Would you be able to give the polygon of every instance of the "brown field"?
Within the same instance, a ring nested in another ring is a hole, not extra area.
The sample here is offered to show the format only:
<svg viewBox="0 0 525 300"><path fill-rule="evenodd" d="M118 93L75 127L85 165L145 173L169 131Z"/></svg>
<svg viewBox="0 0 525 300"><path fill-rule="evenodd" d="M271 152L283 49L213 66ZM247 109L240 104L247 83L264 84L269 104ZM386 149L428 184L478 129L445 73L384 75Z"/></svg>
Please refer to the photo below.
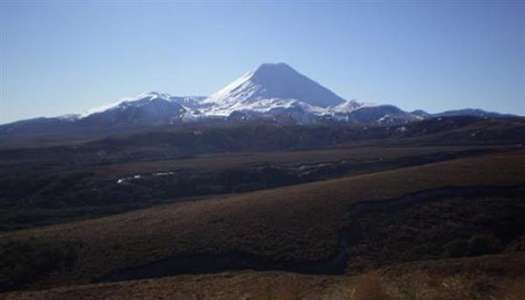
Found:
<svg viewBox="0 0 525 300"><path fill-rule="evenodd" d="M339 230L347 224L345 218L350 207L357 202L387 200L419 191L452 186L504 186L525 184L525 151L516 151L507 153L493 154L472 158L459 159L419 166L287 187L237 195L221 199L214 199L161 206L98 219L7 233L0 236L3 241L21 241L71 244L77 247L78 257L73 266L37 277L26 287L33 288L43 288L88 283L113 271L154 262L166 257L190 254L218 254L238 251L282 261L314 261L330 258L337 250L337 235Z"/></svg>
<svg viewBox="0 0 525 300"><path fill-rule="evenodd" d="M340 276L306 275L282 272L258 272L250 271L228 272L210 275L182 275L174 277L57 288L49 290L29 292L16 292L3 295L3 299L10 300L37 299L54 299L58 300L77 299L213 299L313 299L378 300L410 299L431 300L457 300L484 299L513 300L522 299L525 288L525 254L518 253L438 261L421 262L397 265L356 276Z"/></svg>

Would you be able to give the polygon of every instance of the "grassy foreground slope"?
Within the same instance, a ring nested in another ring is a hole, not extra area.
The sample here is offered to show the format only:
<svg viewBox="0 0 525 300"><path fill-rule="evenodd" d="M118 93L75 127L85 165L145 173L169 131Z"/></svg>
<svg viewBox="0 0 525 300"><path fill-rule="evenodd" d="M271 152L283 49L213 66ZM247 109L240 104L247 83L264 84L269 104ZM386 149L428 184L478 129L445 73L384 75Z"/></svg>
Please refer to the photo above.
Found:
<svg viewBox="0 0 525 300"><path fill-rule="evenodd" d="M404 264L398 265L357 276L338 276L308 275L280 272L257 272L249 271L231 272L209 275L185 275L147 280L130 281L57 288L43 291L25 292L17 292L4 295L6 300L43 299L63 300L72 299L187 299L281 299L285 300L298 299L377 300L411 299L428 300L462 300L487 299L516 300L521 299L525 290L525 253L520 253Z"/></svg>
<svg viewBox="0 0 525 300"><path fill-rule="evenodd" d="M419 191L452 186L505 186L525 184L525 150L510 153L494 154L473 158L460 159L389 171L243 194L223 199L179 203L98 219L4 234L0 236L3 243L45 245L49 248L72 249L67 253L59 253L65 259L59 266L34 274L29 281L23 283L25 287L38 288L88 283L114 271L157 261L166 257L201 254L220 254L235 251L269 258L278 261L317 261L333 257L338 250L338 232L348 225L348 212L355 203L366 201L388 200ZM39 256L39 251L30 252L24 257ZM12 280L6 272L2 270L3 280Z"/></svg>

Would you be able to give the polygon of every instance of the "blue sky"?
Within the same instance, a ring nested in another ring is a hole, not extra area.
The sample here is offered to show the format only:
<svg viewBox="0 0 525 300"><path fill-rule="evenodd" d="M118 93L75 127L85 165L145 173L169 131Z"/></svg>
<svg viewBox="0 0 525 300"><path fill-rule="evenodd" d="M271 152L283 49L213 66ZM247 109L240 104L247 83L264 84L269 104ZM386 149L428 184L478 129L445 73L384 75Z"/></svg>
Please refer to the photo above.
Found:
<svg viewBox="0 0 525 300"><path fill-rule="evenodd" d="M242 74L264 62L284 62L347 99L356 98L361 101L393 104L408 110L420 108L431 112L464 107L479 107L484 109L525 115L525 1L388 1L290 2L276 1L254 2L230 1L225 2L65 1L18 1L2 0L0 4L0 123L38 116L51 116L82 111L147 91L161 91L176 95L208 95Z"/></svg>

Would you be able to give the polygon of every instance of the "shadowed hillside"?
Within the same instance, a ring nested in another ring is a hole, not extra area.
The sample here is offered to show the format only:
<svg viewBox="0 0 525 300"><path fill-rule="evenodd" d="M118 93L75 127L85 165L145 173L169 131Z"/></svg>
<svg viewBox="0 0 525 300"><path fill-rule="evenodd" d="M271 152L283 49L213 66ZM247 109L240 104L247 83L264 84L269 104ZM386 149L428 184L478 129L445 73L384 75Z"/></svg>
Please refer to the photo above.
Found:
<svg viewBox="0 0 525 300"><path fill-rule="evenodd" d="M461 159L396 170L250 193L223 199L215 199L164 206L101 219L4 234L2 240L11 243L41 243L48 244L63 243L75 249L75 261L66 267L59 265L51 273L43 272L22 284L37 287L58 286L61 282L76 283L87 283L131 267L135 268L168 258L184 257L190 255L226 255L230 253L240 253L263 259L270 264L284 269L317 261L325 261L337 254L341 229L349 232L349 252L354 251L352 241L352 207L364 201L385 201L420 191L440 189L449 187L504 186L522 186L524 177L525 153L520 151L506 154L495 154L472 158ZM506 192L500 193L496 191L494 201L502 198L520 205L520 198ZM423 258L415 252L408 260ZM402 261L407 259L395 255L391 260ZM506 241L501 247L506 247L513 241ZM369 268L380 261L364 266ZM380 218L375 222L389 222ZM524 233L516 232L514 237ZM346 271L353 272L352 267ZM480 207L481 212L487 211Z"/></svg>

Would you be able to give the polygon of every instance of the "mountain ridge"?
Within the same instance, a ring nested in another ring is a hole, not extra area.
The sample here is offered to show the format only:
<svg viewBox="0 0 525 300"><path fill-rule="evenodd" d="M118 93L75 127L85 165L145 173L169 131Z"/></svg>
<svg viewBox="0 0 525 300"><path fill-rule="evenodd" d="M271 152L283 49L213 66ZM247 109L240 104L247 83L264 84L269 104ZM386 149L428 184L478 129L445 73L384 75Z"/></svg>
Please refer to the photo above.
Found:
<svg viewBox="0 0 525 300"><path fill-rule="evenodd" d="M226 122L240 122L259 119L265 122L304 124L313 124L327 122L344 122L353 124L385 126L397 125L435 117L458 116L492 117L511 116L477 109L461 109L432 114L419 110L408 112L389 104L378 105L359 102L354 99L348 100L341 97L322 85L300 73L285 63L264 63L254 70L246 73L209 96L173 96L167 93L153 91L144 93L134 97L126 97L110 104L92 109L83 114L73 114L55 117L27 119L0 125L0 136L41 134L59 134L63 132L111 130L121 128L175 125L190 122L206 122L216 120L222 120Z"/></svg>

